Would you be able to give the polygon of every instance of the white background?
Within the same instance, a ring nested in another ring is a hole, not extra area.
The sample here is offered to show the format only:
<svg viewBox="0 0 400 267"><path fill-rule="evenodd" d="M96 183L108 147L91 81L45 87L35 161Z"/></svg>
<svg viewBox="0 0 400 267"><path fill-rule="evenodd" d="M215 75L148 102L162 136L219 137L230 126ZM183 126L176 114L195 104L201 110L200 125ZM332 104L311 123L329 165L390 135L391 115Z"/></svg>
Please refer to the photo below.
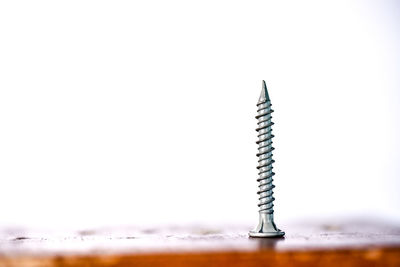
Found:
<svg viewBox="0 0 400 267"><path fill-rule="evenodd" d="M254 226L257 221L256 121L254 117L262 79L266 79L274 109L275 183L275 214L277 224L304 219L320 218L369 217L400 221L400 141L399 77L400 61L400 4L395 1L293 1L25 1L4 1L0 6L0 224L63 227L84 227L117 224L245 223Z"/></svg>

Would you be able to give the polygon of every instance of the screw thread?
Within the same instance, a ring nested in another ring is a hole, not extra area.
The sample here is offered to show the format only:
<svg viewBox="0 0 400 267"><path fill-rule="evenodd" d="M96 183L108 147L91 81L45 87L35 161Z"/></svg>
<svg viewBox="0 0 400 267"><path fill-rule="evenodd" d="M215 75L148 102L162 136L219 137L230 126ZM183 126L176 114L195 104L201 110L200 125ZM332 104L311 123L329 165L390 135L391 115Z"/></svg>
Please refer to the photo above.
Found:
<svg viewBox="0 0 400 267"><path fill-rule="evenodd" d="M258 151L257 156L259 159L257 168L259 171L259 177L257 180L259 183L259 191L257 192L259 195L259 212L266 214L273 214L273 201L275 200L273 196L273 177L276 174L271 170L273 169L272 164L275 162L272 158L272 152L274 149L272 146L272 128L273 122L271 121L272 115L271 103L269 99L263 98L258 102L257 107L258 107L256 119L258 120L258 126L256 130L258 133Z"/></svg>

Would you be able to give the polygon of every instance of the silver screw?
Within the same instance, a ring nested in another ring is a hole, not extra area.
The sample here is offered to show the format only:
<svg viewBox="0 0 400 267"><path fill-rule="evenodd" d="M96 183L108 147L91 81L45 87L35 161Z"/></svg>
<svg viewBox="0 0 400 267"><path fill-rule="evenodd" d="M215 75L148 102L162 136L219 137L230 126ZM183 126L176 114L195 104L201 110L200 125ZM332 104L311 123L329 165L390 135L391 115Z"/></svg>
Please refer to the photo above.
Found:
<svg viewBox="0 0 400 267"><path fill-rule="evenodd" d="M259 198L259 223L255 230L249 232L249 237L282 237L285 233L276 227L273 217L274 210L273 209L273 188L276 187L272 184L273 180L274 172L272 172L272 165L274 161L272 158L272 152L274 149L272 146L272 128L273 122L271 121L272 115L271 103L265 81L262 84L262 90L257 105L258 109L256 119L258 119L258 126L256 130L258 133L258 141L256 142L259 146L257 155L259 158L258 163L259 177L257 180L259 183L259 192L258 190Z"/></svg>

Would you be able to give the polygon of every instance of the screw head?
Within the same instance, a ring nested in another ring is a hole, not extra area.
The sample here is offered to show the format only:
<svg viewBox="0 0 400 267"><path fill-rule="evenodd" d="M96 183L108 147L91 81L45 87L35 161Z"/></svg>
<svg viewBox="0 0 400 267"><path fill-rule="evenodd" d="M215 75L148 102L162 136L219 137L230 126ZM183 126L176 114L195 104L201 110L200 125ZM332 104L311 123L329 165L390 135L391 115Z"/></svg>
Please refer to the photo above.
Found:
<svg viewBox="0 0 400 267"><path fill-rule="evenodd" d="M285 234L286 233L280 230L278 228L276 232L262 232L250 231L249 234L250 237L258 237L262 238L267 237L283 237Z"/></svg>
<svg viewBox="0 0 400 267"><path fill-rule="evenodd" d="M259 223L255 230L249 232L249 236L252 237L281 237L285 235L285 232L284 232L277 228L274 222L273 214L268 214L259 212Z"/></svg>

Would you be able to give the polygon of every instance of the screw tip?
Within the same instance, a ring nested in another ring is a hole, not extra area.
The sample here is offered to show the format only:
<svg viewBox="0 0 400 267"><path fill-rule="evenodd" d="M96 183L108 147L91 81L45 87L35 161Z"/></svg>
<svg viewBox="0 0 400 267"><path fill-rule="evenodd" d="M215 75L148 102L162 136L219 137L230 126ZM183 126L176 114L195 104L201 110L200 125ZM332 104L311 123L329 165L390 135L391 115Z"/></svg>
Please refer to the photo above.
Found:
<svg viewBox="0 0 400 267"><path fill-rule="evenodd" d="M262 88L261 93L259 99L259 103L267 101L271 101L270 100L266 84L265 80L263 80L262 83Z"/></svg>

